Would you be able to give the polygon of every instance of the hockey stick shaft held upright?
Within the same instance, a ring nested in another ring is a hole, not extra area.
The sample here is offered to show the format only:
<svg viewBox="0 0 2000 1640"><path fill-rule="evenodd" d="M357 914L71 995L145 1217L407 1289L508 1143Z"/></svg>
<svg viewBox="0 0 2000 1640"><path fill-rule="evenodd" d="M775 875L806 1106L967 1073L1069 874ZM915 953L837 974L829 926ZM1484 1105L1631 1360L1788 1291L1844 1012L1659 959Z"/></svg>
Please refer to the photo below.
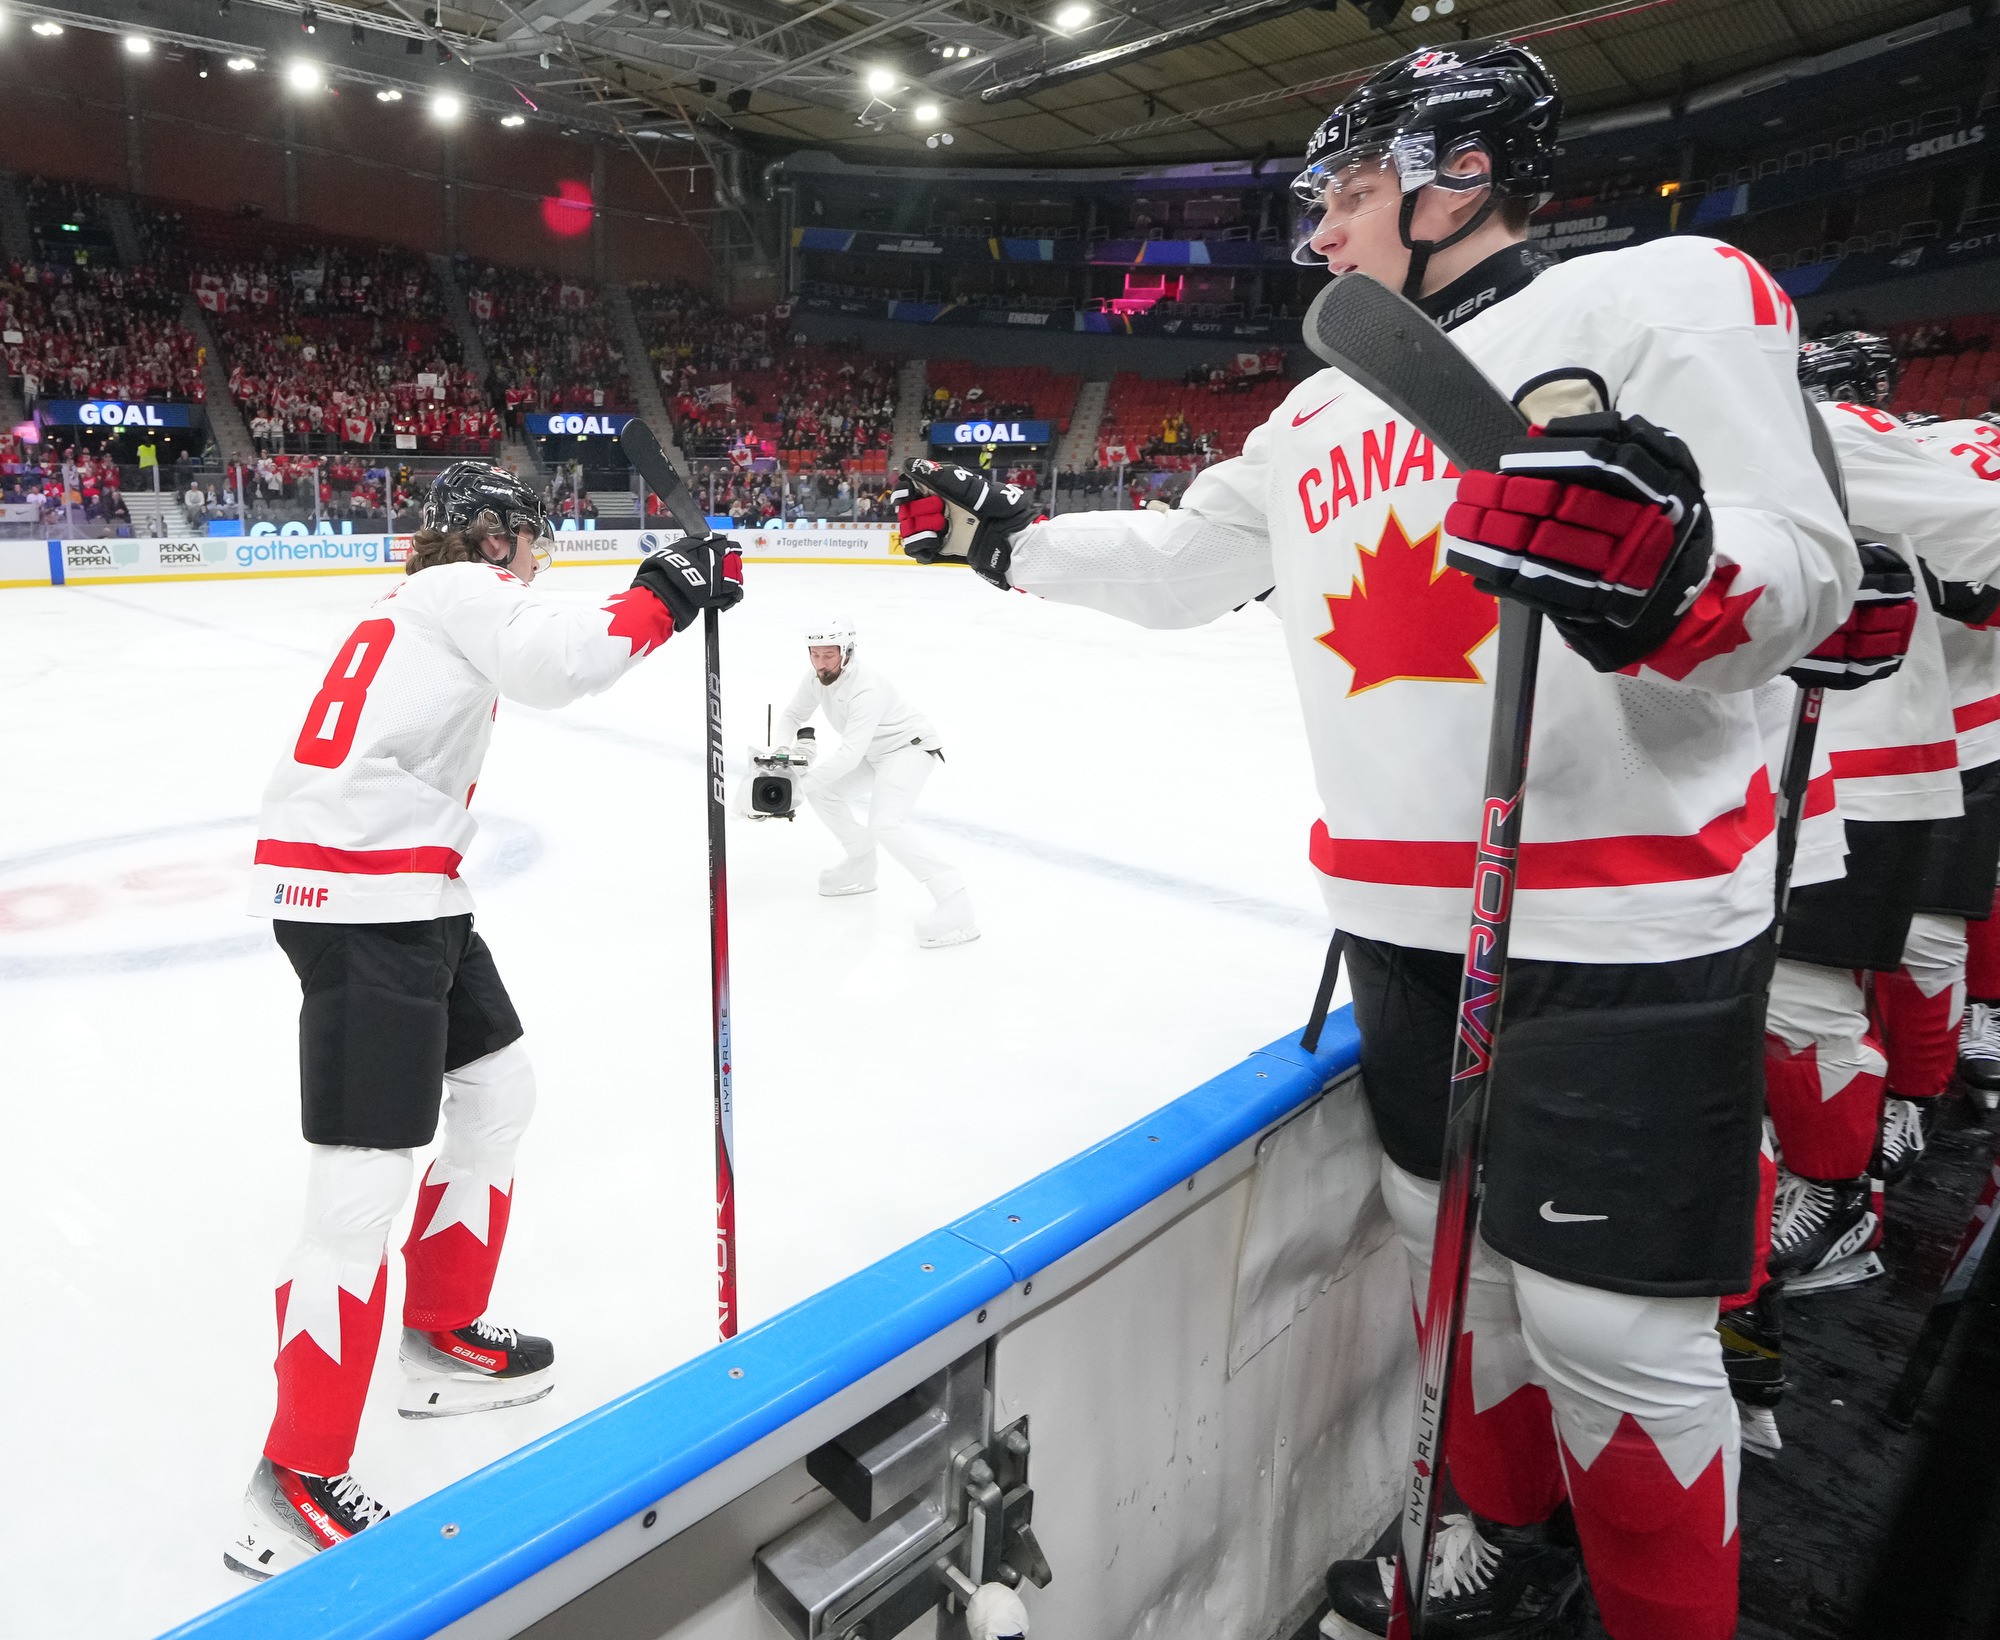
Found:
<svg viewBox="0 0 2000 1640"><path fill-rule="evenodd" d="M703 617L706 752L705 763L712 981L712 1058L716 1176L716 1256L718 1336L726 1341L738 1331L737 1269L735 1223L732 1061L726 848L726 798L721 689L719 610L709 607ZM707 540L713 533L652 431L636 416L622 429L621 442L629 458L691 541ZM711 577L723 575L722 553L713 554Z"/></svg>
<svg viewBox="0 0 2000 1640"><path fill-rule="evenodd" d="M1399 1576L1413 1640L1422 1640L1428 1601L1428 1568L1436 1532L1445 1429L1477 1227L1485 1117L1504 994L1505 972L1523 819L1526 773L1541 630L1539 613L1505 599L1501 603L1495 690L1480 831L1474 860L1472 913L1459 1003L1429 1282L1420 1341L1420 1388L1400 1536Z"/></svg>

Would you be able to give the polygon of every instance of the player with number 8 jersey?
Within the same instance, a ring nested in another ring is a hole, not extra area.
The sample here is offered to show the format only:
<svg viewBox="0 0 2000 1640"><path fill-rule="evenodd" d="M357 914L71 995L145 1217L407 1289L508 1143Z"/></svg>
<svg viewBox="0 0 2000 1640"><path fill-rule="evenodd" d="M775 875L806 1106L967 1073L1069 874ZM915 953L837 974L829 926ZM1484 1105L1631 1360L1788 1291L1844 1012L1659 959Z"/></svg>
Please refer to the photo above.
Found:
<svg viewBox="0 0 2000 1640"><path fill-rule="evenodd" d="M388 1513L347 1472L385 1320L387 1230L409 1193L415 1148L430 1144L443 1117L444 1142L425 1175L406 1247L399 1412L419 1419L519 1405L553 1389L553 1345L484 1317L513 1203L514 1152L535 1103L535 1083L512 1002L474 919L460 864L478 828L469 809L501 698L550 709L607 688L708 607L729 608L741 597L740 560L702 545L666 545L645 560L631 587L593 605L552 606L530 593L550 533L538 496L507 472L460 461L436 480L401 583L382 596L340 644L267 788L259 824L250 912L268 918L303 987L299 1055L303 1136L311 1147L304 1230L278 1275L277 1410L244 1501L246 1522L223 1556L231 1569L260 1580L348 1538Z"/></svg>

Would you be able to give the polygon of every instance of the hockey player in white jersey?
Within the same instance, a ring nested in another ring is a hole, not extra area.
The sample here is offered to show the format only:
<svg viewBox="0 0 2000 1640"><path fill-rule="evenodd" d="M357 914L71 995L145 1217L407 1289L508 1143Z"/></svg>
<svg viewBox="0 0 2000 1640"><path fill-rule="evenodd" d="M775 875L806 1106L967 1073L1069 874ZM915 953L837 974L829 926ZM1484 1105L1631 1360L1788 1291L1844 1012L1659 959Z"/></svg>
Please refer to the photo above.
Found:
<svg viewBox="0 0 2000 1640"><path fill-rule="evenodd" d="M933 895L933 907L916 921L918 944L940 948L980 937L965 878L908 824L928 780L943 760L942 741L928 719L909 706L891 682L868 664L857 662L854 623L843 615L812 627L805 634L810 668L778 719L777 741L791 749L800 729L819 713L842 740L839 750L808 763L794 795L805 799L843 847L843 860L819 874L819 893L829 897L872 893L877 887L878 850L886 851ZM867 800L867 819L857 818L849 799Z"/></svg>
<svg viewBox="0 0 2000 1640"><path fill-rule="evenodd" d="M1879 1272L1884 1225L1883 1190L1921 1155L1930 1114L1950 1079L1964 998L1967 919L1990 915L2000 850L2000 748L1977 720L2000 683L1991 678L1991 635L1981 630L2000 605L1984 581L2000 578L2000 510L1988 485L1939 459L1886 412L1899 368L1886 339L1852 331L1802 346L1798 370L1840 458L1854 527L1889 544L1926 582L1929 608L1916 626L1907 665L1882 684L1828 701L1820 732L1829 749L1848 850L1845 876L1794 893L1772 988L1766 1070L1768 1102L1785 1163L1772 1233L1770 1274L1794 1292L1854 1283ZM1862 981L1873 971L1873 1017Z"/></svg>
<svg viewBox="0 0 2000 1640"><path fill-rule="evenodd" d="M1501 41L1416 52L1379 72L1326 120L1308 147L1299 254L1403 288L1539 426L1491 473L1457 473L1422 433L1335 369L1302 381L1236 457L1203 471L1171 514L1075 514L1032 525L1021 495L931 460L907 462L901 513L907 552L937 556L949 500L980 520L966 556L993 583L1163 628L1199 625L1272 590L1295 667L1323 810L1309 850L1349 954L1364 1086L1386 1153L1382 1184L1423 1304L1490 709L1497 592L1544 609L1562 641L1544 644L1501 1046L1495 1058L1482 1219L1446 1458L1469 1514L1451 1518L1429 1569L1432 1635L1538 1635L1575 1610L1581 1572L1550 1522L1567 1500L1606 1630L1618 1640L1721 1640L1735 1632L1737 1424L1716 1336L1717 1300L1750 1280L1758 1188L1762 1028L1775 884L1770 753L1751 690L1811 657L1822 678L1847 674L1861 562L1813 456L1793 369L1797 330L1789 298L1749 256L1692 235L1541 267L1525 243L1528 210L1547 187L1561 100L1536 57ZM1393 1572L1387 1561L1335 1565L1330 1633L1387 1633Z"/></svg>
<svg viewBox="0 0 2000 1640"><path fill-rule="evenodd" d="M1972 769L2000 759L2000 613L1981 619L1976 605L1969 612L1973 619L1945 624L1943 635L1961 767ZM2000 1107L2000 913L2000 890L1996 894L1985 917L1971 916L1967 922L1966 1001L1956 1069L1959 1079L1988 1112ZM2000 484L2000 417L1989 416L1942 421L1934 417L1903 418L1920 442L1980 480Z"/></svg>
<svg viewBox="0 0 2000 1640"><path fill-rule="evenodd" d="M413 1151L434 1139L443 1103L444 1144L425 1175L404 1256L407 1276L400 1347L402 1416L424 1418L517 1405L553 1388L553 1345L483 1316L512 1209L514 1154L536 1098L519 1020L487 945L473 927L471 892L458 869L478 827L470 806L501 698L549 709L604 690L708 607L730 608L741 596L740 561L693 543L668 548L645 561L631 587L594 606L556 607L530 594L549 528L536 495L505 471L460 461L436 479L403 579L380 598L339 647L263 797L249 910L269 919L302 984L300 1064L303 1133L310 1149L304 1231L278 1275L277 1410L244 1501L246 1525L224 1554L232 1570L262 1579L349 1537L387 1515L348 1470L385 1317L387 1233L411 1186Z"/></svg>

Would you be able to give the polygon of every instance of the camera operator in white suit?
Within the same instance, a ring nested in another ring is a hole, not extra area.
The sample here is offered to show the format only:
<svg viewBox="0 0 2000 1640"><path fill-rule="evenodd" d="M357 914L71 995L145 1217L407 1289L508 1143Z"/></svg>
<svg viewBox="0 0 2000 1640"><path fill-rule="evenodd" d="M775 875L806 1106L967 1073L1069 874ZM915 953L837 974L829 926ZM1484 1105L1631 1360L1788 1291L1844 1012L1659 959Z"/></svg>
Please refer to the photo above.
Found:
<svg viewBox="0 0 2000 1640"><path fill-rule="evenodd" d="M871 668L854 662L855 630L851 621L840 616L806 632L811 669L778 719L777 744L789 746L816 711L841 738L840 749L807 766L798 790L843 847L845 859L819 876L820 894L834 897L875 891L879 845L931 892L935 905L916 924L917 943L930 948L975 940L979 933L962 875L907 826L924 786L943 758L940 738L929 720L909 706L891 683ZM857 818L849 799L867 798L867 819Z"/></svg>

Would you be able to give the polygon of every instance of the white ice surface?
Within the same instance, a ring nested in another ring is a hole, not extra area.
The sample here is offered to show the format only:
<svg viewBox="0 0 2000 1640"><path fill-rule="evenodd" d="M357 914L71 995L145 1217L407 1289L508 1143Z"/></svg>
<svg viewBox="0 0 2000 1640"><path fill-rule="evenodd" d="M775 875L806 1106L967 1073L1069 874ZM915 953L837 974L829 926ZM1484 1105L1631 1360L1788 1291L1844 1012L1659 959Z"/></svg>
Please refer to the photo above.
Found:
<svg viewBox="0 0 2000 1640"><path fill-rule="evenodd" d="M814 876L837 852L817 821L730 823L742 1319L755 1323L1153 1110L1303 1020L1318 973L1326 923L1304 854L1315 805L1278 625L1258 607L1194 632L1159 634L987 588L961 571L773 565L723 626L731 764L803 673L802 625L834 608L855 615L866 652L941 729L949 758L919 811L967 873L985 938L940 952L913 943L922 891L885 860L877 895L823 901ZM15 1343L0 1365L7 1429L0 1503L0 1632L36 1639L136 1640L240 1591L219 1558L272 1410L273 1272L295 1235L305 1167L296 1114L296 982L267 930L240 911L257 799L338 642L385 583L359 577L0 592L0 1038L6 1141L0 1148L0 1222ZM491 1314L558 1341L560 1387L533 1408L420 1424L397 1419L392 1401L401 1260L391 1257L390 1321L353 1468L391 1506L405 1504L688 1358L713 1339L713 1192L700 643L678 638L609 694L550 715L504 704L475 805L488 830L467 868L486 933L527 1025L541 1090ZM573 567L542 583L550 597L598 596L628 572Z"/></svg>

